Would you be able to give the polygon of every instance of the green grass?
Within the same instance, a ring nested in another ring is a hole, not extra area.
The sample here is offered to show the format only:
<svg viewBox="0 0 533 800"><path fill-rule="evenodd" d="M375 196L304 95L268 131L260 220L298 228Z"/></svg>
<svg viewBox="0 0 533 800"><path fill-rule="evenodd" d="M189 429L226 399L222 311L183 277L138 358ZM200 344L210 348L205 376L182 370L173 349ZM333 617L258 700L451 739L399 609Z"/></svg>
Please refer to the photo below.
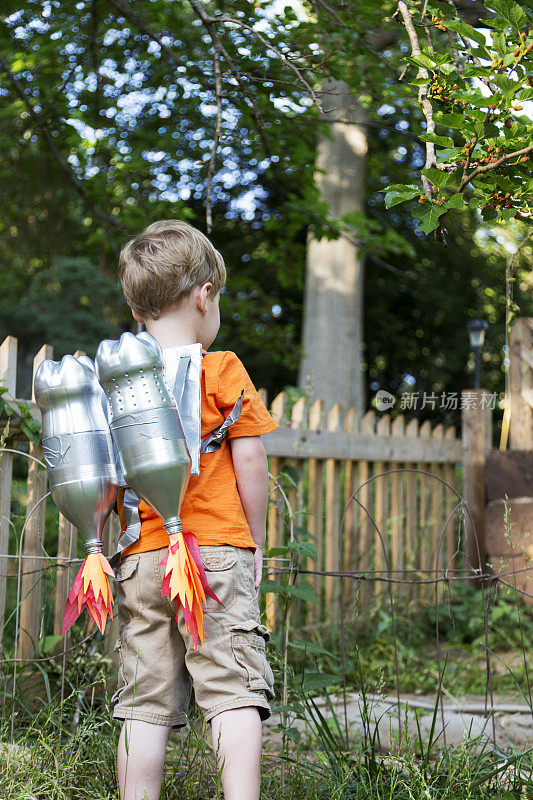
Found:
<svg viewBox="0 0 533 800"><path fill-rule="evenodd" d="M430 742L404 740L399 755L384 757L380 754L379 738L369 721L357 746L346 747L339 720L327 723L312 698L302 697L301 701L312 730L310 741L293 744L283 752L269 752L264 754L262 798L266 800L369 800L475 800L526 800L533 791L533 762L531 754L489 752L487 748L479 750L475 741L467 742L462 746L434 751ZM86 686L83 694L73 693L61 705L57 699L43 705L29 716L23 706L17 709L14 748L0 753L0 797L18 800L117 800L115 759L119 727L112 719L102 674L94 683ZM196 714L189 733L173 733L169 744L161 800L210 800L221 795L213 757L205 736L205 722ZM3 742L9 741L9 704L4 703L0 737ZM72 726L77 705L80 722Z"/></svg>

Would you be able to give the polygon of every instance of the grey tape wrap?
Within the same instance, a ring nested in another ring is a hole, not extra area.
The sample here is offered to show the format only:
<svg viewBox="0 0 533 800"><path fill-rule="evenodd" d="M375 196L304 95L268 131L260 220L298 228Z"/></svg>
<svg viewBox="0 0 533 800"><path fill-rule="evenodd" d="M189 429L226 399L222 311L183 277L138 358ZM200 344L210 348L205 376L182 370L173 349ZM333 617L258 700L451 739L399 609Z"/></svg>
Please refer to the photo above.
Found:
<svg viewBox="0 0 533 800"><path fill-rule="evenodd" d="M42 443L44 457L51 486L64 482L74 471L77 475L83 467L95 467L97 472L114 480L114 461L109 432L99 431L88 431L79 433L70 433L45 437Z"/></svg>
<svg viewBox="0 0 533 800"><path fill-rule="evenodd" d="M228 416L222 425L217 428L208 436L201 440L201 444L200 453L210 453L220 449L223 440L227 435L229 427L239 419L241 413L243 398L245 391L243 388L239 397Z"/></svg>
<svg viewBox="0 0 533 800"><path fill-rule="evenodd" d="M120 538L114 553L109 562L114 570L118 567L120 553L127 547L137 541L140 535L141 526L138 508L140 498L133 490L128 487L125 492L123 502L125 515L127 526Z"/></svg>
<svg viewBox="0 0 533 800"><path fill-rule="evenodd" d="M184 437L175 407L168 407L142 411L122 416L112 421L110 426L119 452L132 445L136 438L161 438L171 440Z"/></svg>

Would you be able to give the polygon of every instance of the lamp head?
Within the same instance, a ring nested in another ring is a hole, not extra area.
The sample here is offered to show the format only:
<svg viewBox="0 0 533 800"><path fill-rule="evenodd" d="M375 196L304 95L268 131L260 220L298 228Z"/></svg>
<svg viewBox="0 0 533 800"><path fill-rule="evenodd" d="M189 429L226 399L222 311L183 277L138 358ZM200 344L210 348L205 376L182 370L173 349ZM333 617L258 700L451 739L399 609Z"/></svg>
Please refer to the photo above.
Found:
<svg viewBox="0 0 533 800"><path fill-rule="evenodd" d="M488 324L486 320L478 319L468 321L466 326L469 334L470 344L473 349L482 347L484 343L485 333L488 329Z"/></svg>

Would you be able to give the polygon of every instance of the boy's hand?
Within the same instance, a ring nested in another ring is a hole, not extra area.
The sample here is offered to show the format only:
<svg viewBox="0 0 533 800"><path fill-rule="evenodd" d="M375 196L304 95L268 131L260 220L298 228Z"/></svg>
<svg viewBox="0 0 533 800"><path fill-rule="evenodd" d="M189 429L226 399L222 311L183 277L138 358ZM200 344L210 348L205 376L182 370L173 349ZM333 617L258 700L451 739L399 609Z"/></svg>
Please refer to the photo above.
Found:
<svg viewBox="0 0 533 800"><path fill-rule="evenodd" d="M263 553L261 548L257 547L254 553L254 568L255 580L254 584L256 589L258 590L262 579L263 561Z"/></svg>

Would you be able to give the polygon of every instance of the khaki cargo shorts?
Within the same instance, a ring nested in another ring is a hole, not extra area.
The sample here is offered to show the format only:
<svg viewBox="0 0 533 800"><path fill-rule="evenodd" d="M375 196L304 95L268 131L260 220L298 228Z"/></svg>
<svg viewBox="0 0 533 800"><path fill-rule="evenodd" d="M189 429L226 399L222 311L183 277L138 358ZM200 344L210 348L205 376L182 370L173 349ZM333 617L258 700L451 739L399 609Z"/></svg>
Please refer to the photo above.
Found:
<svg viewBox="0 0 533 800"><path fill-rule="evenodd" d="M250 549L228 545L215 546L205 545L200 550L209 585L225 606L221 606L208 596L204 610L204 640L195 651L191 634L186 629L182 610L175 624L176 603L161 597L164 568L159 565L168 548L126 556L116 571L119 626L119 665L118 688L112 698L115 718L135 719L178 728L188 724L187 714L193 685L196 701L207 721L221 711L246 706L257 706L262 721L271 716L269 701L274 697L274 678L266 657L266 644L271 635L261 621L254 579L254 558Z"/></svg>

